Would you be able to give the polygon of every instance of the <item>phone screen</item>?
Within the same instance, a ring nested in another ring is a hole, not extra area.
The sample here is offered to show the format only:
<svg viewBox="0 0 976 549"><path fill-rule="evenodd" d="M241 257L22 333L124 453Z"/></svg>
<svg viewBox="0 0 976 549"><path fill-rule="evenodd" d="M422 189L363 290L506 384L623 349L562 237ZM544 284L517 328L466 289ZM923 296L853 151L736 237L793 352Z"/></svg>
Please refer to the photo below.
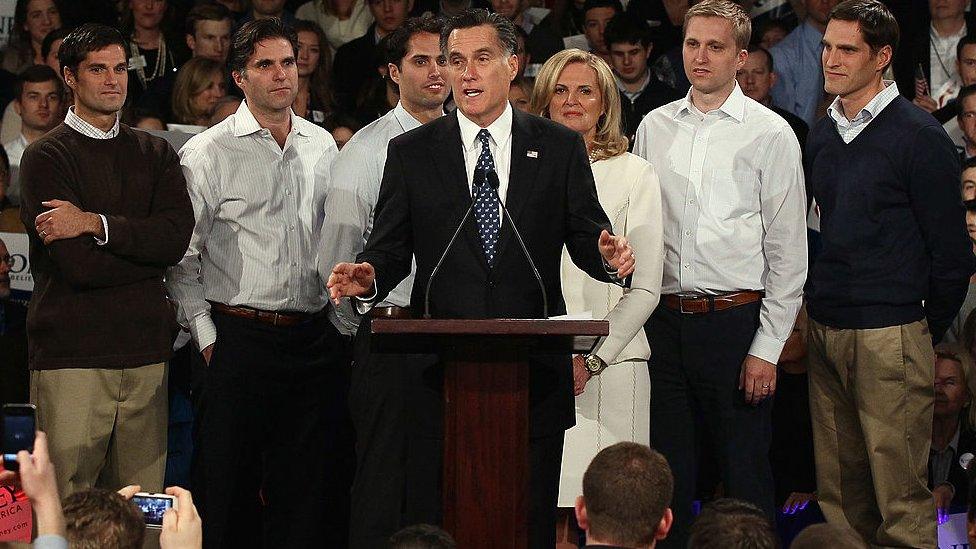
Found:
<svg viewBox="0 0 976 549"><path fill-rule="evenodd" d="M142 512L145 524L152 526L161 526L165 511L173 507L173 499L165 497L141 496L135 496L131 499L139 508Z"/></svg>
<svg viewBox="0 0 976 549"><path fill-rule="evenodd" d="M36 427L33 407L8 407L3 409L3 433L2 448L5 467L13 470L12 464L16 464L17 453L22 450L32 451Z"/></svg>

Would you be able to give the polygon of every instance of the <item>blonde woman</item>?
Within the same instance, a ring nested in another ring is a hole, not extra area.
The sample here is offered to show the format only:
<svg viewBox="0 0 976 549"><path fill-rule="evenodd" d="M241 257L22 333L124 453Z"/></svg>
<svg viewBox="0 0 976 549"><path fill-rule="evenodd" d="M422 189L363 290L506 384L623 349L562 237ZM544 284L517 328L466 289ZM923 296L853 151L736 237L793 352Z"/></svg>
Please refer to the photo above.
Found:
<svg viewBox="0 0 976 549"><path fill-rule="evenodd" d="M559 507L573 507L576 496L581 493L582 477L587 465L600 449L621 441L649 442L650 385L647 362L650 352L642 327L658 303L662 278L663 250L660 188L654 168L645 160L627 152L628 143L621 131L621 107L617 88L609 66L597 56L576 48L558 52L542 66L534 85L530 111L551 119L579 132L586 144L600 202L611 221L615 234L627 236L639 261L629 290L594 280L578 269L564 249L561 272L563 295L569 313L591 312L594 318L607 318L610 322L610 335L599 342L593 355L574 357L577 425L566 433L559 498Z"/></svg>
<svg viewBox="0 0 976 549"><path fill-rule="evenodd" d="M203 57L194 57L180 68L174 85L172 97L172 110L174 119L168 124L169 130L185 131L189 133L197 133L208 127L211 116L219 100L226 95L226 77L222 63Z"/></svg>

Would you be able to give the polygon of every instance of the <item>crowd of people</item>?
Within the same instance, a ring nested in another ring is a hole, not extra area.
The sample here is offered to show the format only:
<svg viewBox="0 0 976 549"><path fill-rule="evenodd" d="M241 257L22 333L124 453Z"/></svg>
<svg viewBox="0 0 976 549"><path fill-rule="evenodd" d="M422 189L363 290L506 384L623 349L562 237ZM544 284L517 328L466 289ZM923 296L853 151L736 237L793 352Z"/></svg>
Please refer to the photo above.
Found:
<svg viewBox="0 0 976 549"><path fill-rule="evenodd" d="M378 346L370 326L376 318L537 318L567 314L607 319L611 331L586 355L530 356L528 546L710 547L845 546L937 547L936 524L972 506L970 462L976 450L976 35L967 0L933 0L908 6L875 0L796 0L770 10L752 1L574 0L543 7L528 0L84 0L18 0L0 81L10 83L0 133L0 231L27 232L34 289L28 303L10 299L10 274L18 262L0 240L0 391L4 402L33 402L40 430L33 454L22 454L19 476L4 471L0 480L20 484L38 510L38 546L103 546L108 521L124 547L140 546L144 534L129 498L141 488L178 498L159 535L163 547L453 547L442 509L444 367L439 353L399 354Z"/></svg>

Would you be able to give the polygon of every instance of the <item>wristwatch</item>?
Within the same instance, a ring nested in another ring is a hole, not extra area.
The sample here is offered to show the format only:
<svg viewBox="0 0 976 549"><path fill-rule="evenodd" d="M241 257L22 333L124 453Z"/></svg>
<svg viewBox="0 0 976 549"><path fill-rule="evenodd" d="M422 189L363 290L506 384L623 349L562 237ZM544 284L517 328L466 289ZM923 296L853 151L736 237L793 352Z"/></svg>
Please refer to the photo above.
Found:
<svg viewBox="0 0 976 549"><path fill-rule="evenodd" d="M603 370L607 368L607 364L599 357L593 354L584 355L584 366L591 376L598 376Z"/></svg>

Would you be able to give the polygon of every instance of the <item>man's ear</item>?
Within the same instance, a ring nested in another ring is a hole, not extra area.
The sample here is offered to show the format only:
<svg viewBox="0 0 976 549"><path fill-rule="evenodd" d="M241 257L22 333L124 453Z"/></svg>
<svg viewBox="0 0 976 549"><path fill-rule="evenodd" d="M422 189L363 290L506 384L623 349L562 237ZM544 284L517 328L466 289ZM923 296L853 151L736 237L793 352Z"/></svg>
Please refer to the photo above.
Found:
<svg viewBox="0 0 976 549"><path fill-rule="evenodd" d="M581 495L576 498L575 507L575 515L580 529L584 531L588 530L588 520L584 497Z"/></svg>
<svg viewBox="0 0 976 549"><path fill-rule="evenodd" d="M662 540L666 538L673 524L673 514L671 508L666 508L661 520L658 525L655 532L655 540Z"/></svg>
<svg viewBox="0 0 976 549"><path fill-rule="evenodd" d="M190 34L186 34L185 37L185 41L187 45L187 46L191 51L195 50L195 40L194 36Z"/></svg>
<svg viewBox="0 0 976 549"><path fill-rule="evenodd" d="M515 78L518 73L518 60L517 55L513 54L508 57L508 63L510 71L510 75L509 79L510 83Z"/></svg>
<svg viewBox="0 0 976 549"><path fill-rule="evenodd" d="M19 116L22 116L22 106L20 102L19 98L15 98L12 102L15 113Z"/></svg>
<svg viewBox="0 0 976 549"><path fill-rule="evenodd" d="M389 63L387 67L388 74L391 80L399 86L400 84L401 77L399 68L394 63Z"/></svg>
<svg viewBox="0 0 976 549"><path fill-rule="evenodd" d="M246 79L246 71L232 71L231 75L233 80L238 87L243 90L242 82Z"/></svg>

